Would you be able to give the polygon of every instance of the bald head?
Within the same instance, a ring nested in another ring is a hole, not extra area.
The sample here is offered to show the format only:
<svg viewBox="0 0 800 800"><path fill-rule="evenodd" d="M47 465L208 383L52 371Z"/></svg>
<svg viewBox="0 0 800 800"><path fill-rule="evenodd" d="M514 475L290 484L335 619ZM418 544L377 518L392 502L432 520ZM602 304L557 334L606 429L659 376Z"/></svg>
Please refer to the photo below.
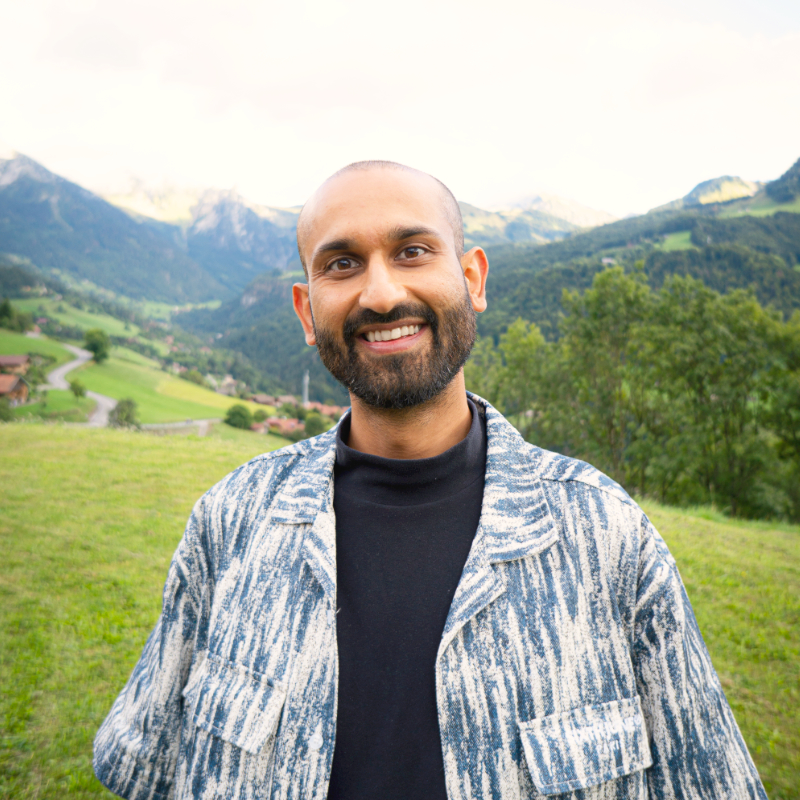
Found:
<svg viewBox="0 0 800 800"><path fill-rule="evenodd" d="M416 178L417 190L437 195L439 206L448 226L452 229L453 240L457 257L461 258L464 251L463 223L459 206L454 196L444 183L432 176L419 170L391 161L372 160L356 162L342 168L327 179L305 204L298 219L297 232L297 243L301 262L308 275L307 257L305 251L310 233L314 225L315 218L320 207L329 198L336 193L337 184L344 184L348 178L358 178L358 173L389 172L405 173L410 177Z"/></svg>

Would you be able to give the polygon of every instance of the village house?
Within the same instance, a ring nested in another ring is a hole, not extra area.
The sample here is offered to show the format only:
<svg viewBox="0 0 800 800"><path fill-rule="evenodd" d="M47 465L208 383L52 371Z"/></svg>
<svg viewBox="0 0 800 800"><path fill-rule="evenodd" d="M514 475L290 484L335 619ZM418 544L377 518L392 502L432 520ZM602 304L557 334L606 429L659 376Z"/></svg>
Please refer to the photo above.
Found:
<svg viewBox="0 0 800 800"><path fill-rule="evenodd" d="M264 405L276 406L280 405L277 397L271 395L258 393L251 396L250 399L253 402Z"/></svg>
<svg viewBox="0 0 800 800"><path fill-rule="evenodd" d="M25 379L18 375L14 374L0 374L0 398L4 398L8 400L11 407L15 407L28 401L29 387Z"/></svg>
<svg viewBox="0 0 800 800"><path fill-rule="evenodd" d="M7 373L11 373L17 375L25 375L30 365L30 357L27 355L0 355L0 372Z"/></svg>
<svg viewBox="0 0 800 800"><path fill-rule="evenodd" d="M281 435L285 435L300 431L304 431L305 427L304 423L298 419L294 418L288 418L270 417L263 422L265 428L264 432L273 432Z"/></svg>
<svg viewBox="0 0 800 800"><path fill-rule="evenodd" d="M322 403L315 401L310 401L305 404L305 408L309 410L315 410L324 416L326 416L337 419L349 408L336 405L331 405Z"/></svg>

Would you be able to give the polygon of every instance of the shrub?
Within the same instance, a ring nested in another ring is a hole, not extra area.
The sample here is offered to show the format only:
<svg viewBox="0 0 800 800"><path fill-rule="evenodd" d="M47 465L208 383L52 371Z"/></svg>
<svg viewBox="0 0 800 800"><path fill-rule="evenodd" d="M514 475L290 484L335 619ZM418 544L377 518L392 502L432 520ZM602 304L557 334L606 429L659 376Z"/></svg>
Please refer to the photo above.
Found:
<svg viewBox="0 0 800 800"><path fill-rule="evenodd" d="M254 422L263 422L268 416L266 412L262 409L257 409L254 413L252 418Z"/></svg>
<svg viewBox="0 0 800 800"><path fill-rule="evenodd" d="M248 408L241 404L235 404L228 408L224 421L230 426L242 429L249 429L253 422L253 418Z"/></svg>
<svg viewBox="0 0 800 800"><path fill-rule="evenodd" d="M9 402L7 398L0 398L0 422L9 422L14 419L14 415Z"/></svg>
<svg viewBox="0 0 800 800"><path fill-rule="evenodd" d="M139 423L137 416L138 411L136 402L130 398L125 398L118 401L116 406L109 415L109 426L117 428L139 428Z"/></svg>
<svg viewBox="0 0 800 800"><path fill-rule="evenodd" d="M86 393L86 387L77 379L73 379L75 380L69 381L69 386L71 391L77 400L79 398L85 397Z"/></svg>

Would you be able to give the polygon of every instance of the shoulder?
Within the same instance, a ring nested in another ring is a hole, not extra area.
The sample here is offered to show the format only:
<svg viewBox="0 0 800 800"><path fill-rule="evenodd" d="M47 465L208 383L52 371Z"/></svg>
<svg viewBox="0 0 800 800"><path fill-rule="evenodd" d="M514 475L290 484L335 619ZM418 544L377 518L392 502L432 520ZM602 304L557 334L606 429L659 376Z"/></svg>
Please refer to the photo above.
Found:
<svg viewBox="0 0 800 800"><path fill-rule="evenodd" d="M255 457L228 474L206 492L202 499L206 506L221 506L241 508L256 498L262 510L282 488L302 474L304 481L314 482L314 478L323 481L329 469L330 454L335 450L335 428L320 435Z"/></svg>
<svg viewBox="0 0 800 800"><path fill-rule="evenodd" d="M637 508L638 506L621 485L598 469L583 461L543 449L535 445L526 443L527 455L535 474L540 480L560 484L575 484L579 490L601 493L616 502Z"/></svg>

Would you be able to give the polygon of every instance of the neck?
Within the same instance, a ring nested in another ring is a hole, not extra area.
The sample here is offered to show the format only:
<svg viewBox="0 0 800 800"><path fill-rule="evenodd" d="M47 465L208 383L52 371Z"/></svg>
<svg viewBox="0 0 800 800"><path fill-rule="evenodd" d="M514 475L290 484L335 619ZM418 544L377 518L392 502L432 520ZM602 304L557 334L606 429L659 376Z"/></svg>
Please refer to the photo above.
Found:
<svg viewBox="0 0 800 800"><path fill-rule="evenodd" d="M365 404L355 396L351 395L351 422L348 446L361 452L386 458L399 459L418 459L429 458L439 455L457 444L467 436L471 425L471 414L467 402L463 371L460 371L447 388L430 401L415 407L399 410L374 408Z"/></svg>

